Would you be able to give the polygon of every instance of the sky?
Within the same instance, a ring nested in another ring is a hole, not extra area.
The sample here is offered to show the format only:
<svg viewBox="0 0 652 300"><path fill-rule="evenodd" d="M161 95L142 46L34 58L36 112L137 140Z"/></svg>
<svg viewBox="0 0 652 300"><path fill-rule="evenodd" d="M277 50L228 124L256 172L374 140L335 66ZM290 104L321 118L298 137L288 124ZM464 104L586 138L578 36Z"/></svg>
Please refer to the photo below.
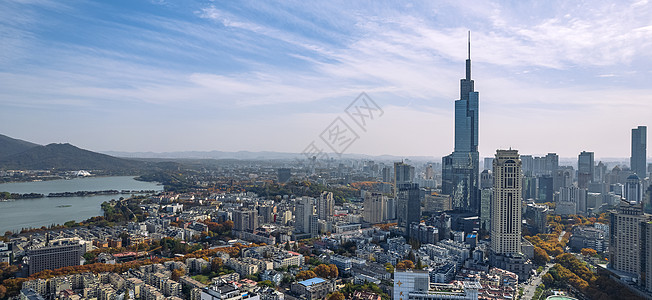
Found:
<svg viewBox="0 0 652 300"><path fill-rule="evenodd" d="M454 100L459 99L459 80L464 76L468 30L471 34L472 76L480 96L479 144L480 156L492 156L496 149L517 148L522 154L541 155L553 151L564 157L575 157L582 151L594 151L596 157L629 157L631 129L648 123L652 115L652 5L646 1L430 1L407 3L372 1L78 1L12 0L0 2L0 134L41 144L67 142L93 151L274 151L299 153L311 146L332 153L323 137L336 122L356 135L351 142L334 150L356 154L441 157L453 151ZM363 91L374 110L363 126L347 113Z"/></svg>

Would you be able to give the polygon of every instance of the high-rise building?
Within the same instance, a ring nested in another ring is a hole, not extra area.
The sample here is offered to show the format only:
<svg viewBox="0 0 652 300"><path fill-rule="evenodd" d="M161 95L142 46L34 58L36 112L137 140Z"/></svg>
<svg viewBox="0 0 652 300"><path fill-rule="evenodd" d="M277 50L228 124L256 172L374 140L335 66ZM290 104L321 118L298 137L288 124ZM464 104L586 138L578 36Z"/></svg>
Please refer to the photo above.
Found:
<svg viewBox="0 0 652 300"><path fill-rule="evenodd" d="M297 200L295 208L295 228L296 232L309 234L314 237L317 233L318 225L318 220L314 207L312 199L308 197L302 197Z"/></svg>
<svg viewBox="0 0 652 300"><path fill-rule="evenodd" d="M435 176L434 168L433 168L432 164L429 164L426 168L425 175L425 179L428 180L433 180Z"/></svg>
<svg viewBox="0 0 652 300"><path fill-rule="evenodd" d="M394 180L392 180L391 172L391 168L386 166L387 167L383 167L382 172L382 178L383 182L390 183Z"/></svg>
<svg viewBox="0 0 652 300"><path fill-rule="evenodd" d="M491 250L497 254L517 254L521 252L521 226L522 222L521 197L522 190L521 189L522 175L520 158L517 150L497 150L493 164L494 184L493 193L491 235Z"/></svg>
<svg viewBox="0 0 652 300"><path fill-rule="evenodd" d="M79 240L71 239L60 239L58 240L50 241L46 246L27 249L26 254L29 260L29 266L28 271L29 275L45 270L52 270L65 267L80 265L81 258L84 253L83 248Z"/></svg>
<svg viewBox="0 0 652 300"><path fill-rule="evenodd" d="M522 167L523 174L527 177L531 176L535 176L534 171L534 157L531 155L521 155ZM493 166L488 166L490 167L486 167L486 168L490 168Z"/></svg>
<svg viewBox="0 0 652 300"><path fill-rule="evenodd" d="M480 221L480 228L487 231L491 231L491 212L492 206L493 188L483 188L481 191L481 198Z"/></svg>
<svg viewBox="0 0 652 300"><path fill-rule="evenodd" d="M479 109L479 93L474 90L474 82L471 78L470 39L469 33L468 58L466 62L466 78L460 80L460 99L455 101L455 144L453 153L442 158L442 192L452 196L453 209L463 211L478 213L480 204L479 197L478 177L479 173L478 135Z"/></svg>
<svg viewBox="0 0 652 300"><path fill-rule="evenodd" d="M580 213L581 214L585 214L587 209L587 190L579 188L574 186L560 188L559 193L559 199L558 203L562 203L562 207L563 205L570 206L565 203L574 203L574 212L568 213L557 213L563 215Z"/></svg>
<svg viewBox="0 0 652 300"><path fill-rule="evenodd" d="M331 192L324 191L317 200L317 214L319 219L325 220L329 220L333 217L334 213L334 202L333 193Z"/></svg>
<svg viewBox="0 0 652 300"><path fill-rule="evenodd" d="M572 186L573 181L573 177L574 171L572 167L568 166L567 167L563 167L556 170L553 174L553 191L557 192L562 188L568 187Z"/></svg>
<svg viewBox="0 0 652 300"><path fill-rule="evenodd" d="M241 231L252 231L258 228L258 215L256 210L244 209L246 210L234 210L233 213L234 230Z"/></svg>
<svg viewBox="0 0 652 300"><path fill-rule="evenodd" d="M274 216L276 213L276 206L272 205L260 205L262 206L258 206L258 211L259 223L261 223L265 224L274 222Z"/></svg>
<svg viewBox="0 0 652 300"><path fill-rule="evenodd" d="M366 192L364 196L364 221L374 224L381 223L387 220L387 197L379 193Z"/></svg>
<svg viewBox="0 0 652 300"><path fill-rule="evenodd" d="M481 189L485 189L492 188L493 186L493 176L491 172L491 170L486 169L481 172L480 177L480 187Z"/></svg>
<svg viewBox="0 0 652 300"><path fill-rule="evenodd" d="M643 191L640 179L636 174L632 174L627 178L625 186L625 192L624 196L627 201L632 202L641 203L643 199Z"/></svg>
<svg viewBox="0 0 652 300"><path fill-rule="evenodd" d="M593 178L595 171L594 172L595 167L594 160L594 152L590 152L582 151L578 157L578 188L588 188L589 183L593 182Z"/></svg>
<svg viewBox="0 0 652 300"><path fill-rule="evenodd" d="M647 177L646 170L646 158L647 126L639 126L636 128L632 129L631 144L631 151L630 166L631 170L641 178Z"/></svg>
<svg viewBox="0 0 652 300"><path fill-rule="evenodd" d="M610 268L627 273L631 276L638 279L637 281L648 291L652 291L652 276L646 276L646 274L652 274L652 224L652 216L643 212L641 204L634 204L622 200L617 211L612 211L610 215L610 244L609 242Z"/></svg>
<svg viewBox="0 0 652 300"><path fill-rule="evenodd" d="M493 157L485 157L483 161L483 170L491 170L493 165Z"/></svg>
<svg viewBox="0 0 652 300"><path fill-rule="evenodd" d="M411 183L409 184L402 184L398 186L397 203L397 208L398 226L404 229L405 233L409 234L410 223L420 222L421 216L421 211L420 190L418 184Z"/></svg>
<svg viewBox="0 0 652 300"><path fill-rule="evenodd" d="M396 195L398 190L398 186L405 184L413 183L415 172L414 167L410 165L403 162L394 162L394 176L393 180L394 184L394 195Z"/></svg>
<svg viewBox="0 0 652 300"><path fill-rule="evenodd" d="M537 196L536 200L539 202L553 202L554 185L554 181L552 176L548 175L542 175L537 178Z"/></svg>
<svg viewBox="0 0 652 300"><path fill-rule="evenodd" d="M387 200L387 219L390 220L395 220L397 217L397 208L398 210L397 203L397 199L394 197L389 197Z"/></svg>

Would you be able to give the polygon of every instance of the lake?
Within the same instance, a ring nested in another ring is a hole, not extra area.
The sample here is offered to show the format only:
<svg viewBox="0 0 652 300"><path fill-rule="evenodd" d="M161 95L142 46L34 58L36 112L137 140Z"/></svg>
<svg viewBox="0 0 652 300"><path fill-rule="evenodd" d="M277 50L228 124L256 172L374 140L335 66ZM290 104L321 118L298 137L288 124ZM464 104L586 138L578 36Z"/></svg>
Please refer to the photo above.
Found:
<svg viewBox="0 0 652 300"><path fill-rule="evenodd" d="M7 202L0 202L0 236L6 231L19 231L23 228L38 228L55 224L62 224L69 220L80 221L103 214L100 206L102 202L129 196L130 195L98 195L86 197L47 197L36 199L24 199ZM68 180L59 180L32 182L21 182L0 184L0 192L21 193L38 193L46 195L52 193L85 191L122 190L148 190L163 191L163 186L153 182L144 182L135 180L133 176L113 176L109 177L96 177L76 178Z"/></svg>

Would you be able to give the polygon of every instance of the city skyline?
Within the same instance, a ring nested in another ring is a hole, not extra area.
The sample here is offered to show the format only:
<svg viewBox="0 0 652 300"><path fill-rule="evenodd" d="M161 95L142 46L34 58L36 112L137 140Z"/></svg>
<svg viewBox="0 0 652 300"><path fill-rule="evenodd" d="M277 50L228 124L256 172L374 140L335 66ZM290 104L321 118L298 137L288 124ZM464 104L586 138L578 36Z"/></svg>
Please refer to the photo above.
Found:
<svg viewBox="0 0 652 300"><path fill-rule="evenodd" d="M604 157L629 157L631 128L644 125L651 109L645 80L652 32L648 16L652 7L645 1L631 2L614 12L610 1L580 7L565 3L507 5L459 3L395 5L350 3L311 5L238 4L147 2L74 4L30 1L0 3L0 27L6 34L0 53L0 119L6 135L39 143L67 142L96 151L271 151L299 153L363 91L383 108L385 115L371 125L346 152L363 154L442 157L453 149L453 99L457 99L456 81L465 76L458 63L466 57L466 31L471 30L474 53L474 75L484 96L480 108L479 156L488 157L496 150L512 147L523 153L539 155L554 151L562 157L575 157L582 151L594 152L597 159ZM386 141L396 135L410 141L410 147ZM515 138L503 136L500 131L509 126ZM522 16L524 12L537 11L530 19Z"/></svg>

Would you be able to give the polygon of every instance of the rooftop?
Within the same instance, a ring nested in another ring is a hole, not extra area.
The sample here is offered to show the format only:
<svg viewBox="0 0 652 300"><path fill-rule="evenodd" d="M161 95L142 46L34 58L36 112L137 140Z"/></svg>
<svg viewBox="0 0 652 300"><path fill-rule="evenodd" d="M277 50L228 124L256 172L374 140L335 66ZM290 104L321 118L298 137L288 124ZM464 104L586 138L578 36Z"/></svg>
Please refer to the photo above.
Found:
<svg viewBox="0 0 652 300"><path fill-rule="evenodd" d="M320 283L325 282L325 280L321 278L317 277L309 279L299 282L298 283L305 286L310 286L315 284L319 284Z"/></svg>

